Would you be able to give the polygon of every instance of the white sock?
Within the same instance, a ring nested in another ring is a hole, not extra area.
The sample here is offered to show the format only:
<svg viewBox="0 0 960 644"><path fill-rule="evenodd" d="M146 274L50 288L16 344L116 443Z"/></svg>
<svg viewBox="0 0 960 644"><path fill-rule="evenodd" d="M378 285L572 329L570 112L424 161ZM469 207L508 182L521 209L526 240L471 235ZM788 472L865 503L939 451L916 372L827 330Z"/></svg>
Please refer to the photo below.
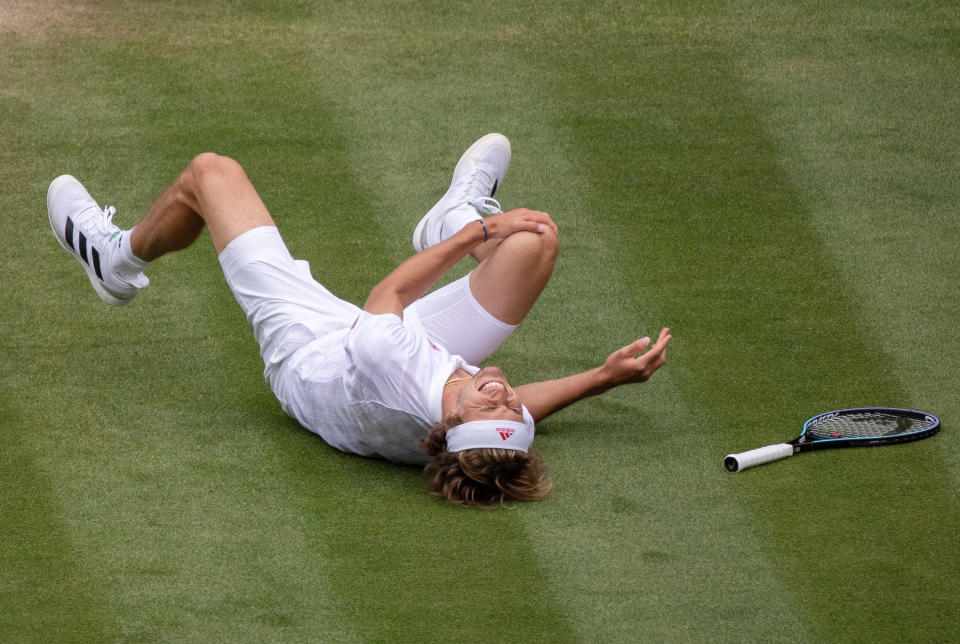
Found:
<svg viewBox="0 0 960 644"><path fill-rule="evenodd" d="M447 214L447 218L443 221L440 236L440 241L452 236L471 223L482 220L482 217L471 207L465 206Z"/></svg>
<svg viewBox="0 0 960 644"><path fill-rule="evenodd" d="M139 258L133 253L130 243L131 234L133 229L122 232L115 252L113 258L113 267L116 273L124 279L131 280L139 275L148 267L150 263Z"/></svg>

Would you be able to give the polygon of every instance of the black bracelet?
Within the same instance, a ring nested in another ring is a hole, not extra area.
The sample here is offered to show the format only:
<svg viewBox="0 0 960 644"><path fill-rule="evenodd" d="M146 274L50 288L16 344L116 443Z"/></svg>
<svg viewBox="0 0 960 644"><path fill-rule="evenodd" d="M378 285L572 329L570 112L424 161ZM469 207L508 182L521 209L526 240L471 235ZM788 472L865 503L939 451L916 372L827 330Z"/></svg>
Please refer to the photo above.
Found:
<svg viewBox="0 0 960 644"><path fill-rule="evenodd" d="M484 232L484 242L488 241L489 238L488 229L484 220L482 219L478 220L480 224L482 224Z"/></svg>

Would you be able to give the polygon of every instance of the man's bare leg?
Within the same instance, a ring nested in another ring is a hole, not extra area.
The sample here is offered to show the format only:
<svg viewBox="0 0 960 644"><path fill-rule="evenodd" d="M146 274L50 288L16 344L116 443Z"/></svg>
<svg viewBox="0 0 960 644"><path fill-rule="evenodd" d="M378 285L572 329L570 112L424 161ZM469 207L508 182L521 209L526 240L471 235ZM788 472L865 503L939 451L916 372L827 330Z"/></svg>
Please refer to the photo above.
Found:
<svg viewBox="0 0 960 644"><path fill-rule="evenodd" d="M472 294L487 311L503 322L513 325L519 324L531 309L551 277L559 247L558 236L552 229L540 233L526 232L516 233L502 240L491 240L474 250L474 254L483 259L471 274L469 283Z"/></svg>
<svg viewBox="0 0 960 644"><path fill-rule="evenodd" d="M170 188L164 192L134 229L131 236L131 249L138 258L148 262L168 253L186 248L196 240L205 225L209 228L215 251L220 254L233 239L251 228L276 225L241 166L234 160L207 152L195 157ZM491 240L474 250L481 261L470 277L471 292L481 305L498 319L508 324L519 324L529 311L550 279L559 248L557 234L549 230L541 233L521 232L501 240Z"/></svg>
<svg viewBox="0 0 960 644"><path fill-rule="evenodd" d="M195 241L205 226L209 229L216 253L220 254L233 239L248 230L261 226L276 226L271 216L241 166L234 160L211 153L204 153L194 158L173 184L158 198L131 233L131 250L139 259L149 262L165 254L186 248Z"/></svg>

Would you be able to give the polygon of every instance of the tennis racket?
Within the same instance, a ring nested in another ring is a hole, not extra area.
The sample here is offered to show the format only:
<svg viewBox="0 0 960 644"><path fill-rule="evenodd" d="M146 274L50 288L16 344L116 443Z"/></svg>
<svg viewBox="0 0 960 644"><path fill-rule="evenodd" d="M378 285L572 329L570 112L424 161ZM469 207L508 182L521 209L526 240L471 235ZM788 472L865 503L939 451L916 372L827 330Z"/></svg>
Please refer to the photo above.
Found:
<svg viewBox="0 0 960 644"><path fill-rule="evenodd" d="M727 455L724 459L724 466L730 473L788 457L801 452L832 448L873 446L907 442L930 437L940 430L940 422L937 417L925 412L904 409L875 407L846 409L822 413L807 420L800 435L791 442L767 446L740 453Z"/></svg>

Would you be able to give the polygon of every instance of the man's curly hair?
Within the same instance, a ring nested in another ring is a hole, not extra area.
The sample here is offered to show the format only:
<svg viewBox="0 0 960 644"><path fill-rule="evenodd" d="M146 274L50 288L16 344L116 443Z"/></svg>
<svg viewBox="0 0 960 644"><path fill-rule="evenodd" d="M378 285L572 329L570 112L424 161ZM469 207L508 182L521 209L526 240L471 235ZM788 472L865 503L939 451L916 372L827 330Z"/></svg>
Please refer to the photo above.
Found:
<svg viewBox="0 0 960 644"><path fill-rule="evenodd" d="M427 435L421 442L421 449L434 458L425 466L424 471L433 493L454 504L484 509L489 509L508 501L539 501L547 497L552 487L543 460L539 454L532 452L526 453L514 450L490 448L471 449L458 452L447 452L446 431L463 422L457 415L451 414L445 420L430 428Z"/></svg>

